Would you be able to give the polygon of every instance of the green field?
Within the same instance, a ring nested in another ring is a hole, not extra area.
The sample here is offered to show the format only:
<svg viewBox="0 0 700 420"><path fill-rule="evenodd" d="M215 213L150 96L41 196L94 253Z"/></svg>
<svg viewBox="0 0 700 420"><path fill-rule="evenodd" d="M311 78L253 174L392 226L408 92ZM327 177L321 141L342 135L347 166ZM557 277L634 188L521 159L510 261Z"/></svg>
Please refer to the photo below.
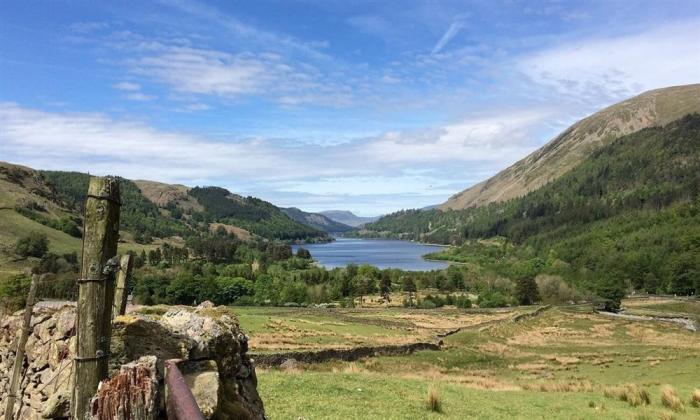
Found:
<svg viewBox="0 0 700 420"><path fill-rule="evenodd" d="M447 338L442 351L422 351L411 355L368 358L357 362L334 361L310 365L301 364L288 370L258 368L259 389L270 419L437 418L554 418L571 419L616 418L621 419L698 418L700 410L689 403L693 389L700 388L700 335L678 327L650 322L636 322L607 318L580 309L556 308L520 322L503 321L489 327L468 328ZM651 404L635 406L616 397L605 397L626 384L635 384L649 394ZM662 406L660 388L670 383L684 404L677 412ZM264 330L264 324L251 322L257 309L252 308L241 314L242 328L250 324L252 338ZM436 413L426 409L429 389L438 391L442 412ZM396 310L390 316L402 316L402 310ZM307 319L300 311L296 318Z"/></svg>
<svg viewBox="0 0 700 420"><path fill-rule="evenodd" d="M468 311L452 309L424 310L399 308L333 309L257 307L233 307L232 311L238 316L241 326L250 337L250 348L257 352L284 350L304 350L330 348L348 348L361 345L377 345L404 344L422 341L433 341L436 334L493 320L506 319L531 308L516 308L508 310L472 310Z"/></svg>

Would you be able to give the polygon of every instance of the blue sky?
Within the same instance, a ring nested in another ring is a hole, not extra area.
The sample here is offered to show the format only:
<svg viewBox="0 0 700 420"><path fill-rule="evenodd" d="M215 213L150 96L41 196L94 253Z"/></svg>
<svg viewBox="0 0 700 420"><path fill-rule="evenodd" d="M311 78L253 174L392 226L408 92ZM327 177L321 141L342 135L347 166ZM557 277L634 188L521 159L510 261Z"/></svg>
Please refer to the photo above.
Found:
<svg viewBox="0 0 700 420"><path fill-rule="evenodd" d="M365 216L441 203L452 194L492 175L536 149L573 122L602 107L653 88L700 82L700 1L403 1L267 0L227 2L169 1L7 1L0 6L0 159L44 169L76 170L190 185L220 185L242 195L254 195L282 206L296 206L305 210L348 209Z"/></svg>

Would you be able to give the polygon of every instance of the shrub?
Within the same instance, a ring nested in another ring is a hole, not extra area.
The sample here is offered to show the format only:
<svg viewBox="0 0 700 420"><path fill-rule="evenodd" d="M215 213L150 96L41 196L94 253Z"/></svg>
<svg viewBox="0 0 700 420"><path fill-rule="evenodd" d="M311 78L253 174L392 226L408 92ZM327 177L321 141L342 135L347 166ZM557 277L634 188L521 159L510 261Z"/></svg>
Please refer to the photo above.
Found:
<svg viewBox="0 0 700 420"><path fill-rule="evenodd" d="M31 280L27 275L15 275L6 278L0 279L0 309L11 312L18 310L24 307L26 303L26 298L29 291L29 287Z"/></svg>
<svg viewBox="0 0 700 420"><path fill-rule="evenodd" d="M664 385L661 389L661 398L663 405L672 410L678 412L684 411L684 407L682 401L678 396L675 390L672 386L668 385Z"/></svg>
<svg viewBox="0 0 700 420"><path fill-rule="evenodd" d="M454 299L454 304L459 308L467 309L472 307L472 302L466 295L462 295L457 297Z"/></svg>
<svg viewBox="0 0 700 420"><path fill-rule="evenodd" d="M442 404L440 395L438 390L433 387L428 388L427 403L427 409L432 412L441 413L442 411Z"/></svg>
<svg viewBox="0 0 700 420"><path fill-rule="evenodd" d="M560 276L540 274L535 278L542 301L547 304L551 304L566 303L571 301L575 301L578 299L576 291L563 281Z"/></svg>
<svg viewBox="0 0 700 420"><path fill-rule="evenodd" d="M487 292L479 296L478 303L480 308L493 308L504 307L508 305L508 301L506 297L500 292L496 291L497 292Z"/></svg>
<svg viewBox="0 0 700 420"><path fill-rule="evenodd" d="M34 257L41 258L48 250L49 241L46 235L38 232L30 232L26 237L19 238L15 246L15 252L22 257Z"/></svg>

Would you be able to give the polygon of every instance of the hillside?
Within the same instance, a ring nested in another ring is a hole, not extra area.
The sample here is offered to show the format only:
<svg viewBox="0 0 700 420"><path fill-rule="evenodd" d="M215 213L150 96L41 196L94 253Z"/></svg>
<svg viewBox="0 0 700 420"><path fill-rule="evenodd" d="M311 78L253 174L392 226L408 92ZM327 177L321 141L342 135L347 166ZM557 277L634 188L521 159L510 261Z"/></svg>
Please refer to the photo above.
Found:
<svg viewBox="0 0 700 420"><path fill-rule="evenodd" d="M122 210L120 219L122 248L141 250L159 244L165 240L172 244L182 244L184 239L216 231L220 228L244 241L255 237L284 240L325 239L327 233L293 220L272 204L252 197L241 197L220 188L208 187L191 189L181 185L171 185L144 180L134 181L121 178ZM31 232L40 232L49 237L52 252L65 253L79 250L82 224L81 213L90 176L83 173L59 171L41 171L0 161L0 251L9 254L17 239Z"/></svg>
<svg viewBox="0 0 700 420"><path fill-rule="evenodd" d="M518 245L522 252L536 255L544 262L561 261L558 270L572 280L588 285L603 278L630 283L636 288L657 289L680 293L698 288L697 281L700 277L700 115L694 113L663 127L653 127L622 137L595 151L572 171L523 197L482 207L458 211L405 211L393 214L367 226L368 234L464 245L433 257L459 261L469 261L469 255L479 252L470 241L495 237L505 237L508 242Z"/></svg>
<svg viewBox="0 0 700 420"><path fill-rule="evenodd" d="M358 227L371 222L375 221L380 217L366 217L358 216L353 213L349 211L343 210L327 210L319 213L329 218L334 221L353 227Z"/></svg>
<svg viewBox="0 0 700 420"><path fill-rule="evenodd" d="M333 220L325 215L318 213L308 213L294 207L282 208L282 211L289 217L298 222L315 228L322 231L330 233L343 233L354 229L353 227Z"/></svg>
<svg viewBox="0 0 700 420"><path fill-rule="evenodd" d="M594 151L621 136L652 126L664 125L692 112L700 112L700 84L694 84L650 91L602 110L576 123L543 147L491 178L475 185L451 197L439 207L443 210L452 209L456 210L486 205L490 203L506 201L533 191L565 174L581 162Z"/></svg>

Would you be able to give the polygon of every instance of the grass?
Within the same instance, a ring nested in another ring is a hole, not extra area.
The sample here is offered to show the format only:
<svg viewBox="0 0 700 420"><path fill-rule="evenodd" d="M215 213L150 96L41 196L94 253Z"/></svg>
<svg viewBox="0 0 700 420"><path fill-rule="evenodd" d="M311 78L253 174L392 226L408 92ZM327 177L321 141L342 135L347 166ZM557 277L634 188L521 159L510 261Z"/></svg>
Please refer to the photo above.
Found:
<svg viewBox="0 0 700 420"><path fill-rule="evenodd" d="M479 323L508 318L529 309L517 308L511 311L469 311L443 308L434 310L426 310L395 308L334 309L252 307L232 307L232 311L236 313L243 328L250 337L250 346L257 352L289 350L336 348L346 348L363 345L377 345L404 344L422 341L434 341L437 334Z"/></svg>
<svg viewBox="0 0 700 420"><path fill-rule="evenodd" d="M258 371L259 390L271 419L296 418L397 418L573 418L577 419L612 418L691 418L699 414L700 409L689 407L683 411L674 411L662 402L662 384L671 384L679 395L693 396L700 376L700 336L675 326L645 322L641 323L608 318L585 312L580 309L576 311L553 309L537 317L517 323L503 322L488 328L470 328L446 338L443 351L422 351L410 355L375 357L351 363L337 361L310 365L300 364L292 373L271 369ZM425 391L431 388L439 390L440 413L427 409L428 399ZM405 320L403 310L391 311L391 318ZM360 314L350 313L354 319L361 319ZM369 313L368 318L383 317ZM247 322L240 320L244 330Z"/></svg>
<svg viewBox="0 0 700 420"><path fill-rule="evenodd" d="M663 405L672 410L677 412L681 412L685 410L683 403L676 392L676 390L670 385L665 385L661 387L661 400Z"/></svg>

